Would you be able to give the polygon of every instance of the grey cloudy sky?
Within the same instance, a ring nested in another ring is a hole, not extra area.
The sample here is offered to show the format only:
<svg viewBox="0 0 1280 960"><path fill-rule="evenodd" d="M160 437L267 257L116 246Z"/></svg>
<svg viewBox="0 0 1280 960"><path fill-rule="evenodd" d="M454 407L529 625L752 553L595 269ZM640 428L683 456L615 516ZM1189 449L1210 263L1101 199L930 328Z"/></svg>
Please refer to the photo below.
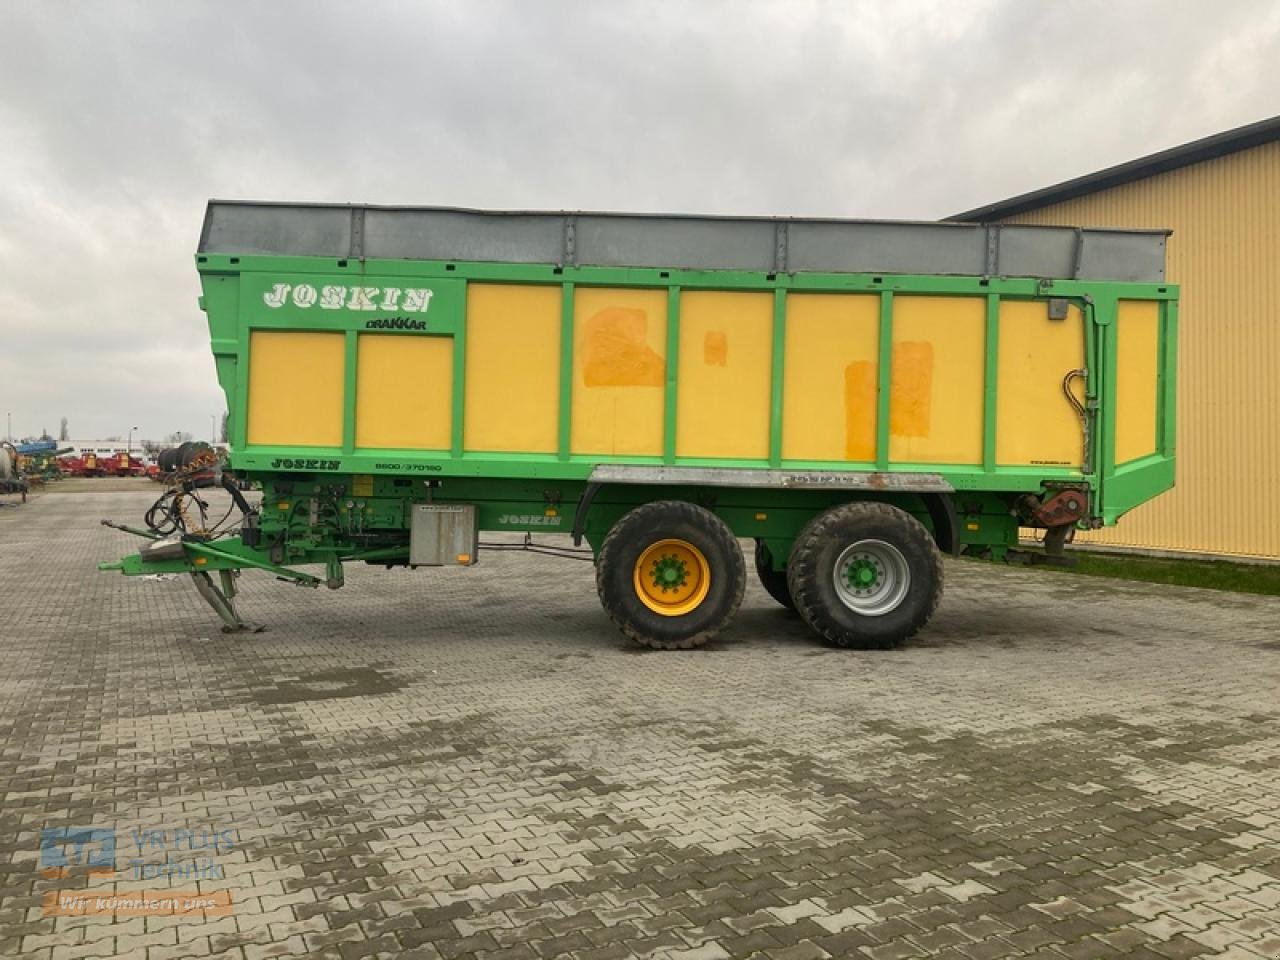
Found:
<svg viewBox="0 0 1280 960"><path fill-rule="evenodd" d="M953 0L732 2L470 2L148 3L0 0L0 413L12 412L15 436L55 430L65 414L77 439L123 434L136 424L145 438L183 429L204 437L225 404L215 382L192 257L207 197L540 208L905 218L937 218L1280 112L1280 5L1271 0Z"/></svg>

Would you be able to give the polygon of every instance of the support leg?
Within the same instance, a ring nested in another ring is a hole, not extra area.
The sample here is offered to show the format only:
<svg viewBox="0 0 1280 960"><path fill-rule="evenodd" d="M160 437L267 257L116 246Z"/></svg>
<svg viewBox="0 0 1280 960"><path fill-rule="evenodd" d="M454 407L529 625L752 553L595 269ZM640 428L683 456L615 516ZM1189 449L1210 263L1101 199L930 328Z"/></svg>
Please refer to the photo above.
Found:
<svg viewBox="0 0 1280 960"><path fill-rule="evenodd" d="M1065 547L1068 537L1074 528L1074 524L1070 523L1051 527L1047 530L1044 538L1045 556L1057 561L1066 559L1065 552Z"/></svg>
<svg viewBox="0 0 1280 960"><path fill-rule="evenodd" d="M325 583L328 588L332 590L340 589L344 584L344 573L342 564L339 558L335 554L328 559L326 566L326 578Z"/></svg>
<svg viewBox="0 0 1280 960"><path fill-rule="evenodd" d="M1031 553L1032 563L1066 567L1074 567L1078 561L1077 557L1068 555L1065 550L1065 546L1074 528L1074 523L1067 523L1048 528L1044 537L1044 553Z"/></svg>
<svg viewBox="0 0 1280 960"><path fill-rule="evenodd" d="M215 585L207 572L195 571L192 575L197 590L224 622L223 633L261 632L265 629L264 625L244 621L239 615L234 605L235 589L232 571L220 571L221 589Z"/></svg>

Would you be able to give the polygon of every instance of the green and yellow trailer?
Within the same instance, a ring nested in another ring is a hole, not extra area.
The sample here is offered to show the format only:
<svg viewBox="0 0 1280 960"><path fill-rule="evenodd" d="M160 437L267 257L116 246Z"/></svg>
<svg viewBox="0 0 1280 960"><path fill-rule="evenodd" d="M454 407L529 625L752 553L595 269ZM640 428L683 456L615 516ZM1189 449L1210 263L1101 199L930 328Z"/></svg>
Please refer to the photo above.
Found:
<svg viewBox="0 0 1280 960"><path fill-rule="evenodd" d="M748 564L739 540L754 541L754 568L766 589L833 645L883 648L923 628L942 596L942 553L1005 560L1019 555L1019 528L1043 530L1042 560L1061 560L1073 531L1104 526L1173 485L1178 288L1164 281L1166 232L1007 225L539 212L210 201L196 256L218 380L227 400L238 531L205 530L180 509L159 510L140 553L103 567L128 573L187 572L230 629L247 628L234 605L236 576L261 569L303 585L340 587L346 562L417 567L478 562L481 530L566 535L594 560L601 603L622 632L645 646L689 649L728 625L743 597ZM261 488L260 505L237 492L242 481Z"/></svg>

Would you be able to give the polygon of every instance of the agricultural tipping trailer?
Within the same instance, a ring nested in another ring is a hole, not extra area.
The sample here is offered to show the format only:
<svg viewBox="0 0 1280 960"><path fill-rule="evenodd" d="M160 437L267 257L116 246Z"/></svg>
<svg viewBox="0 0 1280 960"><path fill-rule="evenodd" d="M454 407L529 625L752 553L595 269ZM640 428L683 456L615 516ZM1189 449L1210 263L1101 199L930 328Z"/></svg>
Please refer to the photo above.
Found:
<svg viewBox="0 0 1280 960"><path fill-rule="evenodd" d="M913 635L930 617L942 593L940 552L1006 559L1017 548L1019 527L1042 527L1047 558L1060 557L1072 530L1105 525L1173 485L1177 288L1164 282L1165 232L967 224L483 211L211 201L196 255L218 377L230 410L230 470L262 487L261 506L251 506L224 473L239 512L237 536L207 529L183 509L154 510L142 552L102 567L132 574L187 571L230 629L245 628L234 606L235 576L252 567L306 585L342 585L344 562L417 566L477 563L480 530L569 534L593 556L602 605L623 633L646 646L681 649L702 644L728 624L743 596L747 567L737 538L752 538L762 585L831 644L886 647ZM190 494L178 471L174 498Z"/></svg>

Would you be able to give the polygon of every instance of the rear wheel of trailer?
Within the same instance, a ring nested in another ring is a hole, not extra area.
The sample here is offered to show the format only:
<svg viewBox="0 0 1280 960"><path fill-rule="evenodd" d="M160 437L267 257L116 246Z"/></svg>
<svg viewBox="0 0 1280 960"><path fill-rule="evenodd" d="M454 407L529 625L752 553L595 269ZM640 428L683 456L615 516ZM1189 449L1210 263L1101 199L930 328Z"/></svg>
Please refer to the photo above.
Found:
<svg viewBox="0 0 1280 960"><path fill-rule="evenodd" d="M908 513L887 503L863 501L830 508L808 523L795 541L787 566L788 589L803 620L829 644L847 648L873 649L894 647L917 633L930 619L942 595L942 559L933 538L925 526Z"/></svg>

